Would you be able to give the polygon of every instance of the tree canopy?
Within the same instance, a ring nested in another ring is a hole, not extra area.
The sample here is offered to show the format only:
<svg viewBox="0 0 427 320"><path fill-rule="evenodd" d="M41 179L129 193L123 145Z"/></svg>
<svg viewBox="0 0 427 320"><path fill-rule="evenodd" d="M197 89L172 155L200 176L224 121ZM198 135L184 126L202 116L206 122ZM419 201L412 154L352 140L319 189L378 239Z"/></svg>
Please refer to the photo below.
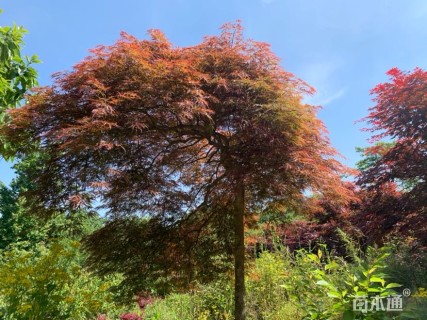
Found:
<svg viewBox="0 0 427 320"><path fill-rule="evenodd" d="M10 112L13 122L2 129L1 133L17 146L18 154L26 154L38 141L51 156L43 170L34 177L44 191L39 197L46 204L83 206L88 205L94 192L100 193L112 214L142 212L170 218L189 211L215 195L215 188L202 188L209 184L217 184L217 190L230 188L230 176L243 175L252 195L249 203L260 203L257 198L281 198L300 193L308 187L324 190L324 182L334 182L339 186L339 178L332 179L330 172L343 169L339 163L331 159L335 154L325 135L325 128L315 114L315 107L301 103L302 94L314 92L309 86L281 68L266 44L242 39L240 31L227 26L220 37L207 37L201 45L185 48L174 48L158 30L151 31L152 40L140 41L126 34L115 45L92 50L93 54L74 67L72 72L55 74L55 84L51 87L38 88L26 106ZM64 183L64 191L57 192L58 183L50 183L54 178Z"/></svg>
<svg viewBox="0 0 427 320"><path fill-rule="evenodd" d="M375 141L385 138L391 139L393 143L383 144L378 144L366 149L365 153L376 159L363 172L359 179L359 183L370 188L380 188L385 184L393 182L403 183L402 187L405 189L405 207L409 210L425 210L426 205L427 181L427 102L427 71L417 68L411 72L404 72L394 67L387 73L390 77L390 82L378 84L371 92L374 96L375 105L370 109L371 113L364 119L372 126L366 130L377 133L371 138Z"/></svg>

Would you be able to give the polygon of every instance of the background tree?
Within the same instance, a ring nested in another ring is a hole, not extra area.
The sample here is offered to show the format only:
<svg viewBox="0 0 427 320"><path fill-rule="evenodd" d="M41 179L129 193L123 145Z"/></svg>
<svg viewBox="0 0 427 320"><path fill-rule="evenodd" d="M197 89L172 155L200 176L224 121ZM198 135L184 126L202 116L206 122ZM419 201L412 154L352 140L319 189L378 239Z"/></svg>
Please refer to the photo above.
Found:
<svg viewBox="0 0 427 320"><path fill-rule="evenodd" d="M356 163L356 167L359 173L367 170L372 168L383 155L387 152L394 146L394 142L381 142L383 141L375 143L375 146L371 147L364 148L360 147L356 147L356 151L358 152L361 157L361 159Z"/></svg>
<svg viewBox="0 0 427 320"><path fill-rule="evenodd" d="M80 240L82 236L90 233L102 226L103 222L101 218L96 214L81 211L65 214L58 212L53 213L50 217L39 217L31 213L31 206L29 200L25 196L26 192L38 188L30 178L38 173L43 166L44 158L41 154L34 152L14 164L15 177L8 187L0 182L0 249L6 249L10 246L23 248L31 250L40 242L47 244L60 238L64 238L76 240Z"/></svg>
<svg viewBox="0 0 427 320"><path fill-rule="evenodd" d="M37 144L49 157L37 175L32 176L38 188L30 193L34 211L41 212L48 208L77 208L90 207L96 198L100 199L112 220L129 215L149 216L152 224L164 235L154 239L168 239L167 234L183 227L196 244L209 225L221 229L232 221L232 230L235 277L235 304L236 320L244 319L244 263L245 259L244 230L245 216L273 207L296 208L305 191L347 195L338 175L344 168L333 158L336 154L329 144L322 122L316 118L316 108L301 102L302 96L314 90L280 67L278 59L269 49L268 45L243 38L240 25L227 24L222 29L221 35L208 37L199 45L183 48L173 47L159 30L151 30L151 40L140 41L126 34L113 46L101 46L92 51L92 55L74 67L73 72L56 74L54 86L38 89L26 106L10 112L11 122L2 128L0 132L14 147L19 156L31 153ZM186 246L185 253L191 255L191 246ZM193 219L199 223L187 225Z"/></svg>
<svg viewBox="0 0 427 320"><path fill-rule="evenodd" d="M23 43L23 35L27 32L23 27L14 25L15 26L6 26L0 27L0 121L1 123L4 115L3 111L7 108L16 106L24 96L26 92L37 84L37 72L31 65L39 62L36 56L28 57L21 54Z"/></svg>
<svg viewBox="0 0 427 320"><path fill-rule="evenodd" d="M0 26L0 125L4 123L6 115L5 109L16 107L21 101L28 90L37 85L37 72L31 65L40 62L35 54L31 57L22 55L23 41L23 37L27 32L23 27L14 25L12 26ZM0 137L0 154L7 159L10 157L5 154L11 153L10 146ZM2 10L0 10L1 15Z"/></svg>
<svg viewBox="0 0 427 320"><path fill-rule="evenodd" d="M372 138L374 145L363 150L364 157L358 165L361 172L356 183L361 187L360 194L362 201L361 206L356 213L355 218L356 223L367 236L369 242L382 242L385 236L397 235L401 238L415 238L420 250L424 250L427 246L426 230L427 186L426 178L427 166L427 103L426 99L427 85L427 71L417 68L411 72L405 72L394 68L387 72L390 77L390 81L376 86L372 91L376 105L371 108L371 112L365 119L371 126L367 130L375 133ZM384 138L387 142L379 141Z"/></svg>
<svg viewBox="0 0 427 320"><path fill-rule="evenodd" d="M371 126L367 131L380 133L373 135L374 142L384 138L392 139L392 144L379 144L367 149L364 153L378 156L377 160L368 168L361 173L359 184L371 188L379 188L383 185L392 182L402 182L405 190L405 205L408 211L412 209L425 211L427 204L427 175L427 102L426 98L427 88L427 71L417 68L411 72L404 72L394 67L387 73L390 77L390 82L379 84L371 92L375 97L373 101L377 104L370 109L371 113L365 119Z"/></svg>

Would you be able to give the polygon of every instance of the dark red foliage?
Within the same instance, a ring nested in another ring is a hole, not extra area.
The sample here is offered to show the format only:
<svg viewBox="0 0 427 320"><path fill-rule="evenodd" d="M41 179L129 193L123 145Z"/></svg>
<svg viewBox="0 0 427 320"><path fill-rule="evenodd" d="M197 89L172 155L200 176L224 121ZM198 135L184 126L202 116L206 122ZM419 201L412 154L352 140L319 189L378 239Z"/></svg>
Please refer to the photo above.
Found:
<svg viewBox="0 0 427 320"><path fill-rule="evenodd" d="M142 318L136 314L134 313L128 313L124 314L120 316L120 320L142 320Z"/></svg>
<svg viewBox="0 0 427 320"><path fill-rule="evenodd" d="M302 248L313 248L318 244L326 244L329 249L333 249L337 254L346 255L345 245L337 230L340 229L352 238L363 244L367 241L363 234L357 226L349 220L353 215L355 210L360 207L361 201L354 184L349 182L345 184L348 195L353 195L344 199L326 196L318 197L309 197L305 202L302 211L305 215L305 219L298 219L290 222L280 223L272 223L268 222L260 225L264 235L250 238L250 246L247 253L253 253L255 248L257 252L263 247L268 250L275 250L275 245L273 239L279 238L281 244L285 244L292 251Z"/></svg>
<svg viewBox="0 0 427 320"><path fill-rule="evenodd" d="M295 221L289 225L283 225L279 228L281 237L284 243L292 249L296 249L300 247L308 248L318 243L326 244L328 248L333 249L338 253L344 255L346 251L344 242L338 232L339 229L355 240L363 244L365 243L365 237L358 227L349 220L360 205L361 200L354 183L347 182L343 184L347 190L346 193L352 196L347 198L333 197L326 195L318 197L309 197L305 202L304 211L309 221Z"/></svg>
<svg viewBox="0 0 427 320"><path fill-rule="evenodd" d="M138 305L141 310L145 309L148 305L153 303L154 302L154 298L147 294L141 294L137 297L136 301Z"/></svg>
<svg viewBox="0 0 427 320"><path fill-rule="evenodd" d="M382 185L379 189L371 190L359 190L358 194L362 200L348 220L355 226L362 231L366 238L367 244L381 244L390 237L397 237L401 239L410 238L416 239L419 243L420 248L427 249L427 216L420 208L412 207L408 207L405 198L405 194L398 190L397 186L392 183Z"/></svg>
<svg viewBox="0 0 427 320"><path fill-rule="evenodd" d="M371 113L365 119L371 126L368 130L372 132L380 132L373 136L373 141L384 138L392 139L393 143L384 148L377 145L370 148L365 152L380 155L379 159L372 166L361 173L359 180L359 184L370 189L377 188L378 191L382 185L392 182L404 183L407 189L401 200L405 202L403 210L411 209L426 211L427 205L427 72L417 67L413 72L404 72L394 67L387 73L390 77L390 82L379 84L371 92L375 97L373 101L377 104L370 109Z"/></svg>
<svg viewBox="0 0 427 320"><path fill-rule="evenodd" d="M365 155L370 158L369 165L362 169L357 182L362 188L361 193L362 203L353 220L369 238L369 242L378 242L383 240L385 236L392 235L403 237L409 236L418 238L425 248L427 244L427 97L427 71L417 68L411 72L405 72L393 67L388 73L390 81L376 86L371 92L375 97L373 101L377 104L370 109L371 113L365 119L371 126L367 131L378 132L373 137L373 142L383 138L391 139L392 143L379 143L365 150Z"/></svg>

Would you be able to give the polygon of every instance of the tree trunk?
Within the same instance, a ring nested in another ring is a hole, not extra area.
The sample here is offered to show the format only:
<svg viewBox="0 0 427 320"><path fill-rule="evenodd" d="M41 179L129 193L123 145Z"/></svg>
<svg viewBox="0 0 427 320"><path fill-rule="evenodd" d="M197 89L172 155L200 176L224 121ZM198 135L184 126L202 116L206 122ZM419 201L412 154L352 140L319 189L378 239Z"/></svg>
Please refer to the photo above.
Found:
<svg viewBox="0 0 427 320"><path fill-rule="evenodd" d="M235 231L234 254L235 264L234 262L235 276L235 320L245 320L245 304L244 300L245 294L245 256L244 233L244 219L245 199L244 184L242 180L238 180L235 191L234 210L234 225Z"/></svg>

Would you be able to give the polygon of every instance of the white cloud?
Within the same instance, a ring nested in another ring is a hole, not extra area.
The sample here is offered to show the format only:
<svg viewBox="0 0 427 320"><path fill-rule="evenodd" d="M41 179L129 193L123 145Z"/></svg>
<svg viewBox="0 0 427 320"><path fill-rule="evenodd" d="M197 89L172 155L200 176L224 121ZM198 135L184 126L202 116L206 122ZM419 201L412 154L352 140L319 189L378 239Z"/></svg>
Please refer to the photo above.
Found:
<svg viewBox="0 0 427 320"><path fill-rule="evenodd" d="M338 72L344 64L342 59L337 58L337 59L326 61L319 63L312 63L307 65L300 74L301 78L316 89L316 94L305 98L304 101L309 104L325 106L342 97L347 91L345 87L337 87L338 82L337 78Z"/></svg>
<svg viewBox="0 0 427 320"><path fill-rule="evenodd" d="M346 88L343 88L333 94L322 99L316 103L318 105L325 106L338 99L342 97L346 92L347 91Z"/></svg>
<svg viewBox="0 0 427 320"><path fill-rule="evenodd" d="M331 82L331 80L338 69L340 69L343 65L342 59L334 59L334 60L317 63L309 63L298 73L302 79L317 89L319 89L325 86Z"/></svg>
<svg viewBox="0 0 427 320"><path fill-rule="evenodd" d="M345 95L347 91L347 88L342 88L340 89L335 91L329 94L330 91L317 91L313 96L305 97L304 102L305 103L318 106L326 106L334 101L339 99Z"/></svg>

